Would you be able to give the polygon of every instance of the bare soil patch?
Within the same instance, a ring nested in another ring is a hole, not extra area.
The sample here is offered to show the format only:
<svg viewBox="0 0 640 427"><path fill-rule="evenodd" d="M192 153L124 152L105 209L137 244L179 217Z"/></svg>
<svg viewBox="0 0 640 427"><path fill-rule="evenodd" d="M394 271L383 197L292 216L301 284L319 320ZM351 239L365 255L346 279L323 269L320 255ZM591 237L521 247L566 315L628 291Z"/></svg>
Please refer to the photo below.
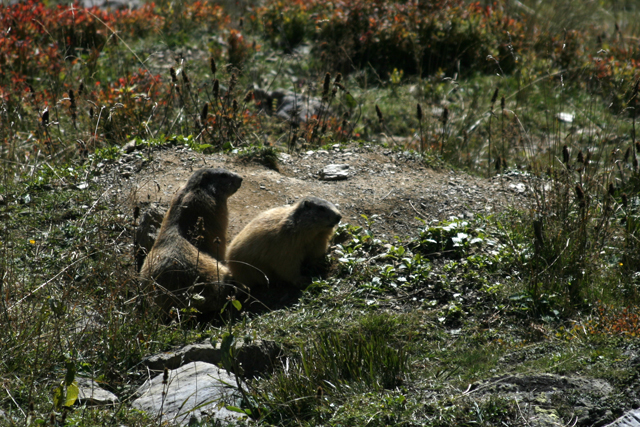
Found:
<svg viewBox="0 0 640 427"><path fill-rule="evenodd" d="M524 176L515 174L484 179L453 170L435 170L427 166L417 156L376 146L353 146L291 154L279 154L278 172L258 162L237 159L235 155L219 154L207 155L195 152L184 146L166 146L152 151L134 152L123 156L114 168L104 165L112 182L118 182L119 192L129 193L128 200L134 205L144 206L154 202L167 207L175 193L187 180L192 172L202 167L221 167L240 174L244 179L241 189L229 199L230 219L229 235L231 239L259 212L277 206L293 203L304 196L313 195L333 202L343 214L343 223L364 225L362 214L373 220L372 231L381 239L416 237L422 224L417 218L427 221L448 219L449 217L470 218L477 214L489 214L501 211L511 206L520 206L527 201L528 185ZM330 164L348 164L349 177L345 180L327 181L322 179L321 169ZM150 155L151 160L144 159Z"/></svg>

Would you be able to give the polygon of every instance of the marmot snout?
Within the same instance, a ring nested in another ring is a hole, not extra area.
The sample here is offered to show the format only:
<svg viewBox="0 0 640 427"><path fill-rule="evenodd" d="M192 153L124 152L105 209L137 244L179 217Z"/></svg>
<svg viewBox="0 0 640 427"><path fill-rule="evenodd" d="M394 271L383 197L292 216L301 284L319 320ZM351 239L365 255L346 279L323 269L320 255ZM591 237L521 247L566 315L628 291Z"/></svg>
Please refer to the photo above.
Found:
<svg viewBox="0 0 640 427"><path fill-rule="evenodd" d="M275 208L261 213L248 224L232 241L227 252L228 266L234 279L254 290L269 283L295 285L302 281L301 268L305 265L312 265L322 260L328 248L329 241L342 216L332 203L317 197L306 197L294 205Z"/></svg>

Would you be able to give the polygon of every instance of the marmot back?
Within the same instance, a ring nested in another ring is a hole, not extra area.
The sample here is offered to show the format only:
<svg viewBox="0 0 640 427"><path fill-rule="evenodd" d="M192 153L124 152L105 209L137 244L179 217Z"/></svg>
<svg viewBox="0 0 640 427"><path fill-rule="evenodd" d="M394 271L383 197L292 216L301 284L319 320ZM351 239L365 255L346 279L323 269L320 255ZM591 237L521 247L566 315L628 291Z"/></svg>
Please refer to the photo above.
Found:
<svg viewBox="0 0 640 427"><path fill-rule="evenodd" d="M317 197L306 197L294 205L275 208L261 213L248 224L231 242L227 253L228 267L232 274L234 280L255 290L268 284L275 285L280 284L299 285L302 280L301 269L304 264L314 264L321 261L327 250L330 238L341 219L341 214L332 203Z"/></svg>
<svg viewBox="0 0 640 427"><path fill-rule="evenodd" d="M237 191L242 182L242 177L224 169L203 168L193 173L187 183L174 197L166 214L154 245L145 260L140 274L149 288L156 284L156 302L166 311L172 306L185 307L191 305L203 312L219 310L226 301L226 297L230 292L230 287L219 283L228 275L228 271L222 263L226 249L228 220L227 198ZM200 293L204 298L189 299L191 294Z"/></svg>

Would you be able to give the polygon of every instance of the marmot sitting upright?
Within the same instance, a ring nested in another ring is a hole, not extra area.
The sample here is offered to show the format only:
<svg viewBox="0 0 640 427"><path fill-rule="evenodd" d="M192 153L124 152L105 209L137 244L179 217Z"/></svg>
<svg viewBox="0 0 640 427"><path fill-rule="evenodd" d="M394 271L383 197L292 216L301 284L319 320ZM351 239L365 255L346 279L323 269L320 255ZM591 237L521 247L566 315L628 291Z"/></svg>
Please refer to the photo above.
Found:
<svg viewBox="0 0 640 427"><path fill-rule="evenodd" d="M332 203L317 197L306 197L294 205L275 208L261 213L248 224L231 242L227 253L228 267L235 281L250 287L254 291L269 284L298 285L302 279L301 266L316 263L322 259L328 248L329 241L335 228L341 219L341 215Z"/></svg>
<svg viewBox="0 0 640 427"><path fill-rule="evenodd" d="M203 168L194 173L183 188L174 196L169 209L164 218L157 238L142 267L140 274L145 281L148 289L157 286L156 303L167 312L172 306L183 307L192 306L204 313L221 309L231 291L231 287L220 283L229 272L222 264L226 250L228 219L227 198L234 194L242 184L242 178L238 175L223 169ZM199 294L204 298L188 298L195 294Z"/></svg>

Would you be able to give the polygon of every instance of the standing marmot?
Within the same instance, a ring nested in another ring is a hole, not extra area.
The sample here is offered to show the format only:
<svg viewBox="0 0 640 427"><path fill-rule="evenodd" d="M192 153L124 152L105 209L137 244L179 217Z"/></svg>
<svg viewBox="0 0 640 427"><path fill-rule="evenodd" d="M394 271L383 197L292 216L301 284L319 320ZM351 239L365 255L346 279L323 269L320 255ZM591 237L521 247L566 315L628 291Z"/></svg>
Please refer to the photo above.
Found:
<svg viewBox="0 0 640 427"><path fill-rule="evenodd" d="M140 273L149 288L157 284L156 303L166 311L173 306L183 307L192 306L203 312L219 310L225 302L232 288L220 283L229 271L221 264L226 250L228 219L227 198L235 193L242 183L242 178L238 175L223 169L203 168L194 173L183 188L174 196L169 209L164 218L157 238L143 265ZM198 293L205 298L194 298L189 301L189 296Z"/></svg>
<svg viewBox="0 0 640 427"><path fill-rule="evenodd" d="M332 203L317 197L306 197L294 205L275 208L262 213L252 220L231 242L227 253L228 267L235 281L254 289L267 285L266 275L271 283L278 283L292 285L299 284L302 278L301 271L302 264L315 263L321 260L327 251L330 238L336 226L341 221L341 215Z"/></svg>

